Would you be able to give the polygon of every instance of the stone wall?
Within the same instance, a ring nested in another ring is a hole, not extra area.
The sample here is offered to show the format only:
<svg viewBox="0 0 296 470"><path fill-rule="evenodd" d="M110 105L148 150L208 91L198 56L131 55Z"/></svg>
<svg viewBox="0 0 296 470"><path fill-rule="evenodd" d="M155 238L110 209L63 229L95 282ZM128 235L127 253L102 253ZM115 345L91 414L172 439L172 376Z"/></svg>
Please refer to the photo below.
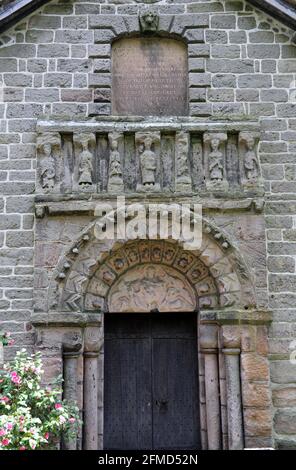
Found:
<svg viewBox="0 0 296 470"><path fill-rule="evenodd" d="M190 88L190 115L204 118L245 120L247 116L260 121L262 131L260 149L260 157L266 192L265 210L268 272L265 267L266 260L258 249L258 232L256 227L248 226L242 219L226 224L226 230L233 231L233 226L249 253L249 261L260 280L262 289L261 306L273 309L274 321L270 331L269 352L274 412L274 435L279 447L296 446L296 370L289 360L291 342L295 337L296 261L296 96L293 92L296 69L296 49L292 41L293 32L242 1L169 1L163 0L151 6L160 14L162 22L172 21L174 15L182 15L185 33L189 42ZM110 40L117 35L131 31L144 5L137 1L127 0L52 1L0 37L0 67L3 96L0 105L0 242L1 246L0 281L0 314L1 328L12 331L17 344L7 352L7 357L20 347L32 348L35 340L29 323L33 306L34 211L36 120L44 114L66 119L110 113ZM73 230L81 227L79 219L61 238L71 237ZM259 379L255 400L260 411L260 383ZM262 411L260 420L264 429L265 416ZM251 363L250 368L260 370L260 365ZM194 28L187 26L198 18ZM245 362L252 357L246 353ZM49 281L39 278L41 284Z"/></svg>

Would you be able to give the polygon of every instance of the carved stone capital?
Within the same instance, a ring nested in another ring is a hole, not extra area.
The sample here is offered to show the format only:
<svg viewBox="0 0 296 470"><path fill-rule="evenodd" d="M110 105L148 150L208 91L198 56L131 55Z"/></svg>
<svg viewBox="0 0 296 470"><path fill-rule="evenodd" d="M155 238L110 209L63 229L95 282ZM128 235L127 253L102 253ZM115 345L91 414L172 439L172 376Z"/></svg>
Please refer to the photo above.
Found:
<svg viewBox="0 0 296 470"><path fill-rule="evenodd" d="M239 326L227 325L223 325L222 330L222 339L223 347L226 349L236 349L240 350L241 341L240 328Z"/></svg>
<svg viewBox="0 0 296 470"><path fill-rule="evenodd" d="M200 325L200 345L202 352L207 353L215 353L217 352L218 344L218 326L215 324L204 324Z"/></svg>
<svg viewBox="0 0 296 470"><path fill-rule="evenodd" d="M64 355L72 356L73 355L77 355L80 353L82 346L83 341L81 333L74 331L73 332L69 331L71 332L66 332L63 337L62 342L63 351Z"/></svg>
<svg viewBox="0 0 296 470"><path fill-rule="evenodd" d="M98 355L102 347L103 343L102 329L98 327L86 327L84 331L84 354L89 357L93 356Z"/></svg>

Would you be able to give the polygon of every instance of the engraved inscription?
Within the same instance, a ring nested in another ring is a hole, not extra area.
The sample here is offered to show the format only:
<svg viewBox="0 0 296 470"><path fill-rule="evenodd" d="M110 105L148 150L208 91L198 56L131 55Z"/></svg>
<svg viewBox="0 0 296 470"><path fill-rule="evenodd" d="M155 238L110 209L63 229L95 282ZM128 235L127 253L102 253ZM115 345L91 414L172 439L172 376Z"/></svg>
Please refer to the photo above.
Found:
<svg viewBox="0 0 296 470"><path fill-rule="evenodd" d="M188 110L187 95L188 68L187 61L187 49L185 44L174 39L158 38L131 38L117 41L113 46L112 53L112 112L116 115L148 115L155 116L186 115Z"/></svg>

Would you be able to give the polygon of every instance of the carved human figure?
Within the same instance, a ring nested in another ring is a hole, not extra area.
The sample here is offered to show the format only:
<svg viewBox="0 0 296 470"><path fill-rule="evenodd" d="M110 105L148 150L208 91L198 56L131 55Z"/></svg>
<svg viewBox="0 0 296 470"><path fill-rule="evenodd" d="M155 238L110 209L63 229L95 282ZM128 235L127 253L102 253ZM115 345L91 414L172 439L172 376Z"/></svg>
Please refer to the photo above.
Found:
<svg viewBox="0 0 296 470"><path fill-rule="evenodd" d="M217 137L213 137L210 142L211 147L211 151L209 154L209 169L210 179L213 181L222 181L224 177L224 176L223 153L219 150L220 143L220 139Z"/></svg>
<svg viewBox="0 0 296 470"><path fill-rule="evenodd" d="M140 157L141 168L142 176L142 184L146 187L153 187L155 184L155 172L157 167L156 164L156 155L151 149L153 141L149 136L144 139L144 149Z"/></svg>
<svg viewBox="0 0 296 470"><path fill-rule="evenodd" d="M111 139L110 145L111 147L110 158L109 175L108 186L108 190L111 191L118 189L119 190L123 190L123 178L121 164L120 154L118 150L118 141L115 139Z"/></svg>
<svg viewBox="0 0 296 470"><path fill-rule="evenodd" d="M246 138L245 143L247 151L246 151L244 159L244 166L247 180L252 181L256 180L258 178L259 174L259 167L255 149L255 141L254 137L250 135Z"/></svg>
<svg viewBox="0 0 296 470"><path fill-rule="evenodd" d="M48 190L53 189L55 185L56 169L55 160L53 156L52 155L52 147L50 143L46 143L43 145L43 149L44 157L41 161L40 166L42 185L43 188Z"/></svg>
<svg viewBox="0 0 296 470"><path fill-rule="evenodd" d="M188 169L188 163L187 159L188 151L188 146L186 141L181 141L181 139L179 143L178 162L178 177L181 178L187 178L189 170Z"/></svg>
<svg viewBox="0 0 296 470"><path fill-rule="evenodd" d="M84 139L81 143L82 147L82 150L79 156L79 163L78 167L79 173L79 179L78 181L79 185L92 185L93 181L92 182L93 162L93 156L88 147L88 141Z"/></svg>

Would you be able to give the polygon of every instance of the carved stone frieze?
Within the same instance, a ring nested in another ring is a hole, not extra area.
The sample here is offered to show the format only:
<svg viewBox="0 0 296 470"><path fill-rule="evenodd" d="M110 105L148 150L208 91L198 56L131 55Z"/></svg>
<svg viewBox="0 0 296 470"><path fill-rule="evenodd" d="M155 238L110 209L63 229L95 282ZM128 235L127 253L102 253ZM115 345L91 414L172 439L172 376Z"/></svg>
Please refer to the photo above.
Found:
<svg viewBox="0 0 296 470"><path fill-rule="evenodd" d="M54 194L69 195L73 193L78 199L87 197L87 193L103 193L114 195L145 193L157 193L165 195L198 194L204 199L208 196L215 198L223 192L225 197L229 197L229 191L240 199L253 198L256 210L260 210L260 199L263 195L263 190L258 152L259 133L254 126L238 123L232 126L229 131L226 124L220 127L211 123L203 127L197 122L180 123L141 121L137 124L128 121L122 123L115 120L96 124L91 127L81 122L80 129L73 126L67 131L66 124L61 124L61 131L57 123L50 133L47 126L39 135L37 145L38 156L37 163L37 194L49 195ZM232 197L228 204L236 204ZM248 207L254 206L248 202Z"/></svg>

